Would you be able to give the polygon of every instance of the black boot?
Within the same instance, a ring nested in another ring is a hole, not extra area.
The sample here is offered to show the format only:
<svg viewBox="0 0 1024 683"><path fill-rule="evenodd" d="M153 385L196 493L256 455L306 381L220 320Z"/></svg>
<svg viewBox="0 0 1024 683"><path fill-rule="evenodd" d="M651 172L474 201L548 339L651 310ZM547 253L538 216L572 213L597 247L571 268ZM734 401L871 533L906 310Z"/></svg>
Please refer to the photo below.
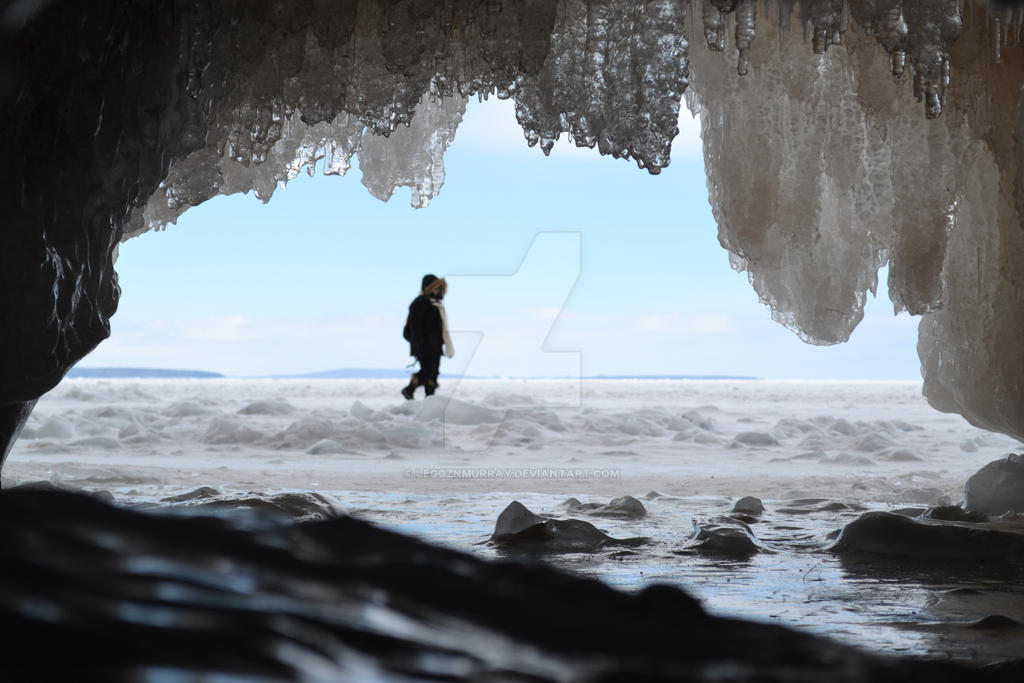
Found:
<svg viewBox="0 0 1024 683"><path fill-rule="evenodd" d="M424 385L425 392L427 397L434 395L435 392L438 386L439 385L435 382L428 380Z"/></svg>
<svg viewBox="0 0 1024 683"><path fill-rule="evenodd" d="M410 383L400 391L406 400L413 400L415 390L418 385L418 375L414 373L411 376Z"/></svg>

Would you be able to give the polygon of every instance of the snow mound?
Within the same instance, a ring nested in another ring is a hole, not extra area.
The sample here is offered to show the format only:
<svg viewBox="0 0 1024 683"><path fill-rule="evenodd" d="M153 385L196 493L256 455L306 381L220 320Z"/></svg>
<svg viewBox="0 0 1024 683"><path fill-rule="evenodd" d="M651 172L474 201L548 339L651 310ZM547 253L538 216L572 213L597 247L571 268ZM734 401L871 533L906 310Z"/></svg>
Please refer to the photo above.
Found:
<svg viewBox="0 0 1024 683"><path fill-rule="evenodd" d="M68 439L72 437L74 433L74 428L69 420L55 416L50 418L40 427L36 430L35 434L36 438Z"/></svg>
<svg viewBox="0 0 1024 683"><path fill-rule="evenodd" d="M754 447L769 447L778 446L779 442L770 434L764 432L750 431L745 431L737 434L734 438L737 443Z"/></svg>
<svg viewBox="0 0 1024 683"><path fill-rule="evenodd" d="M463 425L497 424L502 421L503 414L498 411L474 404L450 398L435 395L424 400L417 419L423 422L438 420L448 423Z"/></svg>
<svg viewBox="0 0 1024 683"><path fill-rule="evenodd" d="M314 455L331 454L343 454L347 452L344 446L336 440L330 439L321 439L307 449L305 453Z"/></svg>
<svg viewBox="0 0 1024 683"><path fill-rule="evenodd" d="M111 450L121 448L121 444L118 439L106 436L93 436L71 442L70 445L78 447L91 448L103 450Z"/></svg>
<svg viewBox="0 0 1024 683"><path fill-rule="evenodd" d="M237 418L231 417L216 417L210 423L207 429L201 438L202 443L213 445L253 444L265 436L260 432L250 427Z"/></svg>
<svg viewBox="0 0 1024 683"><path fill-rule="evenodd" d="M319 441L337 436L337 431L331 423L324 419L305 417L292 423L285 429L274 435L270 440L271 446L277 449L284 449L295 448L306 449Z"/></svg>
<svg viewBox="0 0 1024 683"><path fill-rule="evenodd" d="M421 425L401 425L383 429L382 433L385 441L392 446L419 449L430 448L434 443L434 436L432 431Z"/></svg>
<svg viewBox="0 0 1024 683"><path fill-rule="evenodd" d="M293 413L297 410L288 400L278 399L272 400L261 400L250 403L238 410L238 415L288 415Z"/></svg>
<svg viewBox="0 0 1024 683"><path fill-rule="evenodd" d="M350 415L358 419L368 419L374 416L375 412L360 401L355 401L349 411Z"/></svg>
<svg viewBox="0 0 1024 683"><path fill-rule="evenodd" d="M212 410L195 402L189 401L174 402L166 408L163 412L165 416L179 418L201 416L211 414Z"/></svg>

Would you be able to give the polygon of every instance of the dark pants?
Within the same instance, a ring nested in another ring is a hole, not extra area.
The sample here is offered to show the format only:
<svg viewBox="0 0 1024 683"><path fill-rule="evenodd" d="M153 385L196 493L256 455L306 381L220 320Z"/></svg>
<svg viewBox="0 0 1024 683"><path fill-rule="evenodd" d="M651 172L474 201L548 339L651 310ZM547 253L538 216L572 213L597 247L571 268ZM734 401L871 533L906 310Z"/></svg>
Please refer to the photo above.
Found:
<svg viewBox="0 0 1024 683"><path fill-rule="evenodd" d="M438 380L440 361L440 355L436 356L418 357L420 368L418 374L418 384L423 386L427 396L433 395L438 385Z"/></svg>

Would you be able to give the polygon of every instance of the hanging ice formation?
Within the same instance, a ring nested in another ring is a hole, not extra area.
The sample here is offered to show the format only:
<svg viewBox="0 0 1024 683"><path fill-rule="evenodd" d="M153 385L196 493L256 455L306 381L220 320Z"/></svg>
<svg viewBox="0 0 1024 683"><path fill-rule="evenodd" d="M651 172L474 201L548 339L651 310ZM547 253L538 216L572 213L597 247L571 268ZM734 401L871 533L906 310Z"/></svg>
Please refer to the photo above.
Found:
<svg viewBox="0 0 1024 683"><path fill-rule="evenodd" d="M701 117L710 197L722 242L777 319L812 344L844 342L862 317L866 293L876 289L877 269L887 262L894 308L922 316L919 347L927 397L937 408L960 412L976 424L1024 438L1024 241L1021 169L1024 117L1018 105L1024 69L1019 42L1022 11L962 0L587 0L464 1L366 0L351 3L175 0L168 3L94 7L62 3L11 40L27 78L2 119L13 158L62 159L61 183L41 174L24 176L21 207L11 224L44 233L41 242L21 240L31 267L7 257L0 284L53 302L4 304L3 318L17 362L0 369L1 403L29 400L55 384L66 369L104 337L117 293L109 266L115 240L161 227L215 194L252 190L263 200L304 168L344 175L356 152L369 192L385 201L401 186L411 187L413 206L426 206L444 182L443 158L470 96L512 98L527 142L548 152L560 134L656 173L668 164L681 98ZM69 20L82 27L73 40L55 45L45 37ZM41 150L39 129L70 130ZM52 64L64 59L69 87L59 87Z"/></svg>

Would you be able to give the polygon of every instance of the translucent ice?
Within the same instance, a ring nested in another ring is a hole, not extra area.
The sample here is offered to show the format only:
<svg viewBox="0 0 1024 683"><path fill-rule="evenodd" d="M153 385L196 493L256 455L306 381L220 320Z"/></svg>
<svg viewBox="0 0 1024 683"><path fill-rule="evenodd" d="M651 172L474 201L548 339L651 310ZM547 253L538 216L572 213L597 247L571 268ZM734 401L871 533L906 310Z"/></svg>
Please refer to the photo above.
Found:
<svg viewBox="0 0 1024 683"><path fill-rule="evenodd" d="M807 44L780 24L786 13L764 12L760 33L783 36L768 47L762 39L752 45L748 76L736 79L723 56L696 49L690 55L689 107L701 116L711 204L719 225L719 238L777 319L810 343L829 344L845 341L862 317L866 292L875 292L877 267L889 262L889 291L896 310L922 315L919 347L927 397L937 409L959 412L979 426L1024 437L1024 355L1018 351L1024 334L1024 236L1020 218L1022 117L1017 106L1022 74L1020 49L1000 50L1001 66L992 59L990 45L1007 40L997 29L994 36L977 7L965 31L960 2L875 1L846 3L834 17L845 47L809 59ZM819 28L832 25L826 2L800 4L808 35L836 43ZM888 76L912 69L913 84ZM852 28L843 27L847 10Z"/></svg>

